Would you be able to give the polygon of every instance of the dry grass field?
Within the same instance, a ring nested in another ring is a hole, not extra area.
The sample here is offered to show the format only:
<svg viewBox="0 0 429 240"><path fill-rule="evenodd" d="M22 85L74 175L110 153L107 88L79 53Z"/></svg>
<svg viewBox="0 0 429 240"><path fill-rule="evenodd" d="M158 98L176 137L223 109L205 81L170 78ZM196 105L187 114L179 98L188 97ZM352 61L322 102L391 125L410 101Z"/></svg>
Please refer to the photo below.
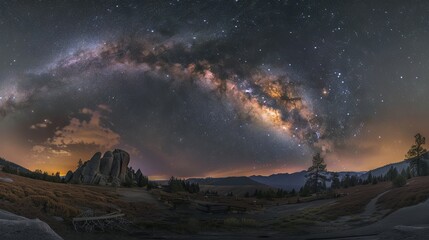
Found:
<svg viewBox="0 0 429 240"><path fill-rule="evenodd" d="M38 218L47 223L59 234L66 239L140 239L141 235L130 235L118 232L89 234L75 232L71 222L72 218L89 209L100 215L121 209L140 233L151 234L193 234L206 231L247 231L251 229L259 229L263 231L277 230L288 232L292 234L303 234L311 232L312 228L317 229L319 223L324 223L332 221L344 216L357 216L364 211L367 204L378 195L384 192L389 191L378 199L377 209L391 211L422 202L429 197L429 177L419 177L408 180L407 185L399 188L393 188L391 182L381 182L375 185L363 185L336 190L342 197L334 199L326 199L322 201L312 201L317 197L300 198L300 204L296 204L297 197L268 200L235 196L230 197L223 195L206 197L204 194L170 193L155 189L150 192L139 188L118 188L54 183L31 179L0 172L0 177L13 179L12 183L0 182L0 208L29 218ZM241 214L232 213L224 214L208 214L195 210L195 202L202 202L224 204L231 206L245 207L248 212Z"/></svg>
<svg viewBox="0 0 429 240"><path fill-rule="evenodd" d="M424 177L416 177L408 180L408 182L405 186L398 188L392 188L392 190L382 196L378 199L377 203L381 209L387 209L391 212L401 208L417 204L422 202L429 198L429 175Z"/></svg>
<svg viewBox="0 0 429 240"><path fill-rule="evenodd" d="M289 228L295 229L298 231L308 230L310 226L314 226L339 219L340 217L351 216L353 221L359 221L359 214L363 213L368 203L380 194L386 192L385 194L380 197L376 203L377 210L388 214L398 209L405 207L414 205L423 202L429 198L429 176L410 178L405 186L396 188L392 186L392 182L381 182L377 184L361 185L344 189L340 189L335 192L345 195L330 204L322 205L317 207L304 209L305 210L282 219L277 223L282 229Z"/></svg>
<svg viewBox="0 0 429 240"><path fill-rule="evenodd" d="M344 194L345 196L340 198L333 204L321 210L320 213L328 219L334 220L339 217L351 215L358 214L364 211L366 205L374 198L378 195L392 188L392 182L381 182L374 185L370 184L366 185L361 185L344 189L337 190L337 193Z"/></svg>
<svg viewBox="0 0 429 240"><path fill-rule="evenodd" d="M104 214L120 209L124 212L129 220L138 222L141 216L150 217L154 210L153 206L146 203L126 201L116 193L115 188L101 187L55 183L32 179L0 172L0 177L13 179L13 183L0 182L0 209L6 210L19 215L30 218L38 218L47 223L58 233L63 236L66 235L74 234L72 227L71 220L82 212L89 209L93 210L97 214ZM88 236L89 240L95 236ZM60 222L58 217L63 218ZM86 236L81 236L84 240Z"/></svg>

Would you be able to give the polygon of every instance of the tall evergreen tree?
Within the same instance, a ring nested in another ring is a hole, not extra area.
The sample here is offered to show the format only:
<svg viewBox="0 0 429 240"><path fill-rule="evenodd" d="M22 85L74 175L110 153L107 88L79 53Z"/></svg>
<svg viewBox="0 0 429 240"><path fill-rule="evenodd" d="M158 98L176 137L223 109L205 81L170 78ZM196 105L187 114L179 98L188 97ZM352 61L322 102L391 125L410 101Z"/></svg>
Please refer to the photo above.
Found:
<svg viewBox="0 0 429 240"><path fill-rule="evenodd" d="M406 169L406 175L407 173L406 178L409 179L411 178L411 172L410 167L409 165Z"/></svg>
<svg viewBox="0 0 429 240"><path fill-rule="evenodd" d="M308 168L307 179L306 185L308 185L313 192L317 193L325 186L325 182L327 178L326 173L326 165L323 157L321 157L320 153L317 153L317 154L313 156L312 165L312 166Z"/></svg>
<svg viewBox="0 0 429 240"><path fill-rule="evenodd" d="M426 174L426 170L427 166L426 165L423 161L422 159L422 155L428 151L426 149L421 146L425 144L425 137L424 137L419 133L414 136L415 138L415 144L413 144L407 153L405 157L408 158L412 158L410 165L411 171L414 176L421 176Z"/></svg>
<svg viewBox="0 0 429 240"><path fill-rule="evenodd" d="M77 168L80 168L83 164L83 163L82 159L79 159L78 163Z"/></svg>
<svg viewBox="0 0 429 240"><path fill-rule="evenodd" d="M397 177L398 173L397 169L392 166L390 168L384 177L385 177L385 181L391 181Z"/></svg>
<svg viewBox="0 0 429 240"><path fill-rule="evenodd" d="M372 173L371 171L370 171L367 178L366 183L369 183L367 184L372 183L372 178L373 180Z"/></svg>
<svg viewBox="0 0 429 240"><path fill-rule="evenodd" d="M351 179L349 174L345 174L347 175L342 179L341 184L341 185L343 188L347 188L350 187Z"/></svg>
<svg viewBox="0 0 429 240"><path fill-rule="evenodd" d="M335 172L333 174L332 172L332 176L331 180L332 178L331 188L333 189L337 189L341 187L340 179L339 178L339 174Z"/></svg>
<svg viewBox="0 0 429 240"><path fill-rule="evenodd" d="M400 173L400 175L404 177L406 180L407 178L407 173L405 169L402 169Z"/></svg>

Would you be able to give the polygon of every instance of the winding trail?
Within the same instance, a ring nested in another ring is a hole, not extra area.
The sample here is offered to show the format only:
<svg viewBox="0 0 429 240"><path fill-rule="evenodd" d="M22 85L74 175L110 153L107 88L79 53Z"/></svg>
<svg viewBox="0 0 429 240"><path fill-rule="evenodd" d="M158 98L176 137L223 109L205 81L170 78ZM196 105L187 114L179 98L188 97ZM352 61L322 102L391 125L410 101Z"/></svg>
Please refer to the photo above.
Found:
<svg viewBox="0 0 429 240"><path fill-rule="evenodd" d="M366 206L364 212L359 215L361 218L365 218L367 219L372 217L376 211L377 209L376 204L379 198L381 197L390 191L391 190L388 190L378 195L369 202Z"/></svg>

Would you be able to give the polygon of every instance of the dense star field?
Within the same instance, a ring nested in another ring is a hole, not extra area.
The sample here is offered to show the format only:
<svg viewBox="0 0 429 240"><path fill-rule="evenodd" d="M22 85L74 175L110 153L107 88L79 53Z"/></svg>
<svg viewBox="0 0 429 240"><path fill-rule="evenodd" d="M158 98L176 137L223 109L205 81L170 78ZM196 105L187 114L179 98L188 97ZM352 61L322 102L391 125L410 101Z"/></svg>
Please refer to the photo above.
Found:
<svg viewBox="0 0 429 240"><path fill-rule="evenodd" d="M329 170L363 170L402 160L417 131L427 135L429 74L429 47L429 3L422 1L227 1L178 1L5 1L0 4L0 155L31 169L65 172L76 167L78 159L88 160L94 152L122 148L131 153L131 165L156 179L172 175L184 177L266 174L295 171L307 168L315 151L325 155Z"/></svg>

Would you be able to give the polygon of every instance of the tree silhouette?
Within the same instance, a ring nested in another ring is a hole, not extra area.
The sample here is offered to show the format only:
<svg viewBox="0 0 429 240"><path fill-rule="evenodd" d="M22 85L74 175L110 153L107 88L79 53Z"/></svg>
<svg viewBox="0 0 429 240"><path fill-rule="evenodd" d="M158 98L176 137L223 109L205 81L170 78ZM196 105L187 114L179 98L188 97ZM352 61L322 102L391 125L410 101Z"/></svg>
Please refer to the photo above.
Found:
<svg viewBox="0 0 429 240"><path fill-rule="evenodd" d="M366 183L369 183L367 184L372 183L373 178L372 173L371 171L370 171L367 178Z"/></svg>
<svg viewBox="0 0 429 240"><path fill-rule="evenodd" d="M405 156L407 158L413 158L410 163L410 168L414 175L419 176L424 175L426 172L426 165L422 160L422 155L428 151L426 149L421 146L425 144L425 137L424 137L419 133L418 133L414 136L415 138L415 144L412 145Z"/></svg>
<svg viewBox="0 0 429 240"><path fill-rule="evenodd" d="M335 172L331 174L331 181L332 179L331 188L334 189L339 189L341 187L341 183L339 178L339 174Z"/></svg>
<svg viewBox="0 0 429 240"><path fill-rule="evenodd" d="M78 164L78 166L76 167L80 168L83 164L82 159L79 159Z"/></svg>
<svg viewBox="0 0 429 240"><path fill-rule="evenodd" d="M323 157L321 157L320 153L317 153L317 154L313 156L312 165L312 166L308 168L307 179L306 185L308 185L311 189L313 192L318 193L325 184L327 177L324 173L326 173L326 165Z"/></svg>

